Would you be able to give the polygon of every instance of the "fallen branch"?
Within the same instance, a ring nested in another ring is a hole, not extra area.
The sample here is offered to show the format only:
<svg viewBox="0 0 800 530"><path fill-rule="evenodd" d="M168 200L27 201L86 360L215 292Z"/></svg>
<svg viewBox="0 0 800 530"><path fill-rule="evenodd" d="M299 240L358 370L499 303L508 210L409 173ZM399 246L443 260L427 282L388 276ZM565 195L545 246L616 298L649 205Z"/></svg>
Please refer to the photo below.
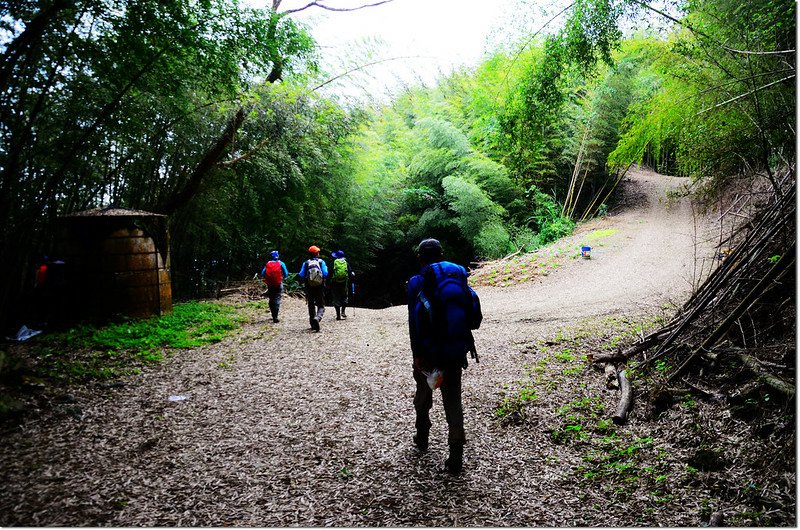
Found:
<svg viewBox="0 0 800 530"><path fill-rule="evenodd" d="M627 378L625 370L621 370L617 375L620 387L621 396L615 413L612 417L613 424L620 425L625 424L627 415L632 405L632 399L633 397L632 388Z"/></svg>
<svg viewBox="0 0 800 530"><path fill-rule="evenodd" d="M592 363L604 363L623 362L627 361L628 357L621 351L616 352L612 353L593 355L595 354L590 354L587 356Z"/></svg>
<svg viewBox="0 0 800 530"><path fill-rule="evenodd" d="M668 336L677 324L675 319L660 329L651 333L642 339L639 343L635 344L622 352L622 354L626 360L653 347Z"/></svg>
<svg viewBox="0 0 800 530"><path fill-rule="evenodd" d="M763 372L760 362L755 358L749 355L743 354L739 354L735 356L752 372L757 375L757 377L771 388L790 398L794 396L795 392L795 386L771 374Z"/></svg>

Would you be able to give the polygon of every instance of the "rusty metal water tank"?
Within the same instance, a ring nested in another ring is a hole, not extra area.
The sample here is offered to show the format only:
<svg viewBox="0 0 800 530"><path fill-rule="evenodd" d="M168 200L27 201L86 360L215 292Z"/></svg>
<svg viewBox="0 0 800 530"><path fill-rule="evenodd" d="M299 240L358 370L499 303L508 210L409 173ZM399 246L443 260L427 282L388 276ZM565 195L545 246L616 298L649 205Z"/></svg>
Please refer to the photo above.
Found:
<svg viewBox="0 0 800 530"><path fill-rule="evenodd" d="M66 281L63 313L72 320L107 321L121 316L138 318L169 313L172 308L169 247L169 236L166 216L142 211L114 208L105 208L85 211L62 217L61 230L58 245L58 255L64 262Z"/></svg>

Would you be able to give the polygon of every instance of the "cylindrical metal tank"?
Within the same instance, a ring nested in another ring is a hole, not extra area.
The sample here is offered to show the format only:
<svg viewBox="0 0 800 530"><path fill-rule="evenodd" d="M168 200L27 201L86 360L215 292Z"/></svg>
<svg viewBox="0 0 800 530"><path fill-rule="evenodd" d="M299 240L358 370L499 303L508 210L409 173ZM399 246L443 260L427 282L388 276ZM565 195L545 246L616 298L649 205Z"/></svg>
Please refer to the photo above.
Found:
<svg viewBox="0 0 800 530"><path fill-rule="evenodd" d="M164 314L172 310L171 283L169 265L169 240L165 216L147 212L119 209L101 209L78 213L63 218L58 257L64 261L66 284L64 291L63 312L69 320L105 321L123 316L138 318Z"/></svg>

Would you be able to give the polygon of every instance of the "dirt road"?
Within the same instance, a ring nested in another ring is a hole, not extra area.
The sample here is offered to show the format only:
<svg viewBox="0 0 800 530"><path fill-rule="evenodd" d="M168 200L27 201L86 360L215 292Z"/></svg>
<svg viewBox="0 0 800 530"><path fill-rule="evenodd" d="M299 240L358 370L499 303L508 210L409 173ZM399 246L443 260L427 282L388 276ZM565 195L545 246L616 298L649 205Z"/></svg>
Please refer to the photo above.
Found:
<svg viewBox="0 0 800 530"><path fill-rule="evenodd" d="M464 473L455 477L440 472L446 452L446 428L438 396L434 404L431 450L419 456L412 447L413 395L405 307L376 310L356 309L347 321L336 322L328 311L319 334L308 331L306 311L300 300L286 300L277 326L264 313L234 337L214 346L176 355L159 368L124 381L124 386L76 396L78 402L60 404L3 436L0 460L0 526L53 526L410 526L613 526L642 524L699 525L699 521L680 498L659 507L658 518L647 518L622 502L611 508L600 506L574 473L580 454L553 445L546 429L554 408L538 404L523 427L506 426L493 417L503 386L519 379L523 365L536 360L535 341L588 318L643 315L686 296L696 275L696 258L710 255L710 246L697 236L691 208L683 200L670 204L665 193L681 181L637 170L626 187L635 199L630 208L582 228L580 233L541 252L568 257L550 273L520 287L479 289L486 320L475 336L483 359L464 373L464 395L467 437ZM582 388L613 404L615 395L599 385L597 374L586 368L576 376ZM593 247L591 260L569 257L587 239ZM563 398L553 390L549 403ZM182 401L170 401L170 396L187 396Z"/></svg>

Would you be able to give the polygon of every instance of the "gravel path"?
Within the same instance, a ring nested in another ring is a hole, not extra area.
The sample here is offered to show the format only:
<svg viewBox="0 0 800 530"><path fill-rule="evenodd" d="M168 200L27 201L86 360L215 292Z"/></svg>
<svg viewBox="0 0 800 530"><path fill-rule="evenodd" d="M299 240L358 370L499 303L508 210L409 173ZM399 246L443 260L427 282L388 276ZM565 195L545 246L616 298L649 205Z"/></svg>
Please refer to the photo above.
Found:
<svg viewBox="0 0 800 530"><path fill-rule="evenodd" d="M687 295L696 276L696 256L710 256L710 245L697 237L691 207L683 201L669 205L665 193L682 181L639 170L631 173L625 188L637 198L632 207L581 228L579 233L542 252L572 249L602 229L606 235L594 242L591 260L566 259L548 275L514 288L479 287L485 318L476 338L482 362L465 371L464 392L467 438L464 473L455 477L440 472L446 452L446 428L439 398L434 403L430 451L419 456L412 447L413 389L404 306L377 311L357 308L346 321L336 322L329 308L320 333L309 331L302 301L285 299L281 322L274 326L265 313L224 343L174 356L161 367L124 381L124 386L78 395L78 403L59 404L0 438L0 526L57 526L613 526L643 524L624 504L611 509L598 506L571 473L580 456L550 444L545 427L551 419L544 408L523 428L510 428L493 418L502 385L519 379L521 366L535 357L531 344L586 319L647 315L669 303L678 303ZM676 501L644 524L699 525L699 519ZM585 386L613 405L615 396L598 385L598 374L584 370ZM168 401L175 395L190 397L182 401Z"/></svg>

